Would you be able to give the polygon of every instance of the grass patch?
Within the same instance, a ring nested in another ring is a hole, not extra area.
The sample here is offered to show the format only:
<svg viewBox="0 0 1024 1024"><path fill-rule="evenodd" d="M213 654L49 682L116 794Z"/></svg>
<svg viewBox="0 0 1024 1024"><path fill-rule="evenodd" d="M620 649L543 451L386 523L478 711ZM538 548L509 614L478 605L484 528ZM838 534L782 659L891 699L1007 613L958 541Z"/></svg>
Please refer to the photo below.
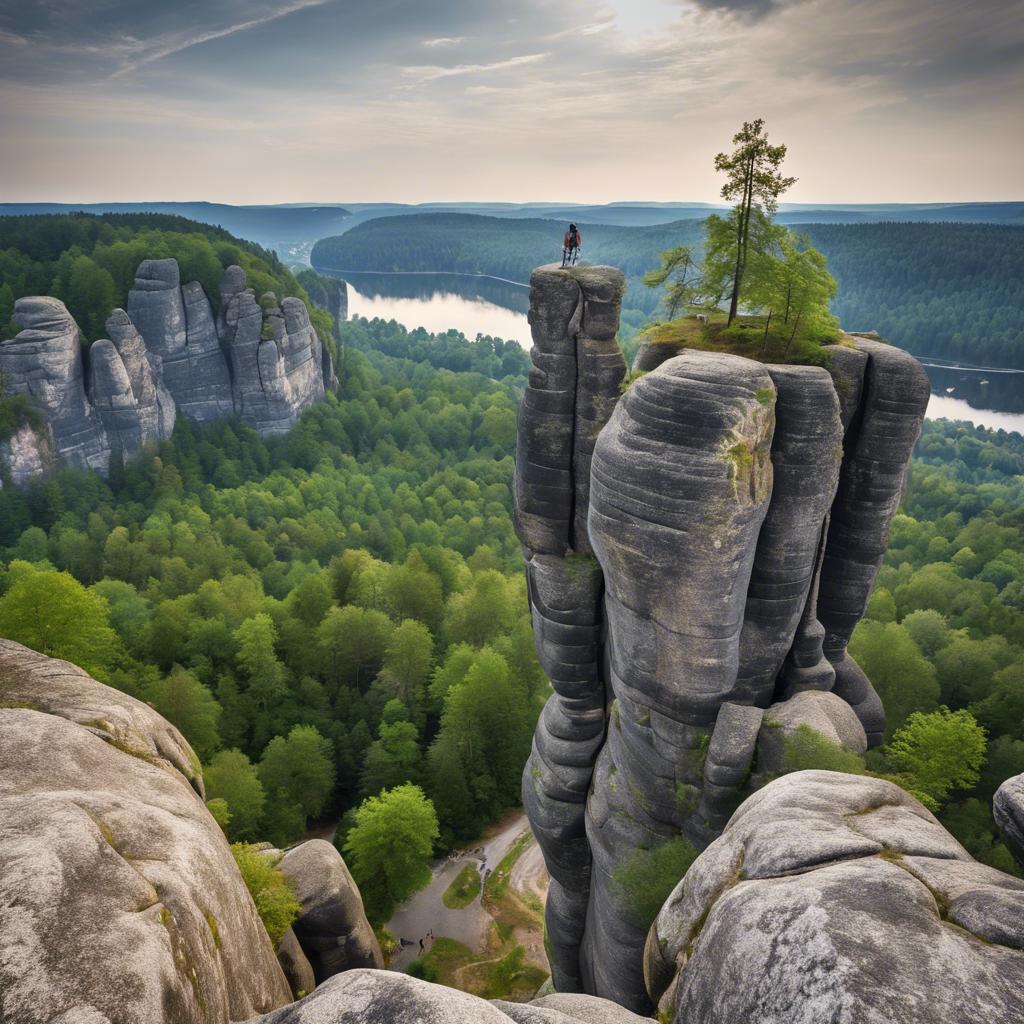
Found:
<svg viewBox="0 0 1024 1024"><path fill-rule="evenodd" d="M411 963L421 965L417 968L425 973L417 974L407 968L407 972L416 977L422 977L426 980L434 980L449 987L457 988L461 987L457 982L456 972L472 963L477 957L469 948L453 939L441 936L434 939L429 950L421 957Z"/></svg>
<svg viewBox="0 0 1024 1024"><path fill-rule="evenodd" d="M481 880L477 865L468 863L459 873L442 895L442 900L445 906L450 909L460 909L470 905L481 891Z"/></svg>
<svg viewBox="0 0 1024 1024"><path fill-rule="evenodd" d="M838 331L834 336L815 338L799 331L793 337L791 325L780 324L776 317L765 335L766 316L739 316L727 327L725 313L713 313L705 324L689 314L673 321L655 324L643 331L640 339L648 343L678 346L704 351L729 353L768 363L784 363L808 365L824 365L828 360L828 353L823 350L824 345L839 342L842 336ZM768 396L758 395L758 401L769 405Z"/></svg>
<svg viewBox="0 0 1024 1024"><path fill-rule="evenodd" d="M273 861L252 844L236 843L230 847L247 888L252 896L258 913L275 949L300 913L301 907L289 882Z"/></svg>
<svg viewBox="0 0 1024 1024"><path fill-rule="evenodd" d="M650 850L637 849L621 862L612 874L612 883L634 924L644 932L650 927L665 901L697 857L698 852L692 844L680 835L667 840Z"/></svg>
<svg viewBox="0 0 1024 1024"><path fill-rule="evenodd" d="M473 965L464 972L468 990L483 998L516 1001L530 998L544 982L548 975L543 968L525 960L525 947L517 945L498 959Z"/></svg>
<svg viewBox="0 0 1024 1024"><path fill-rule="evenodd" d="M805 724L802 724L784 740L783 772L787 773L805 770L825 770L857 775L866 775L865 763L862 757L838 744Z"/></svg>
<svg viewBox="0 0 1024 1024"><path fill-rule="evenodd" d="M526 848L532 838L532 833L528 830L517 837L497 867L488 877L483 887L484 892L483 901L488 907L493 909L505 896L507 892L513 867Z"/></svg>

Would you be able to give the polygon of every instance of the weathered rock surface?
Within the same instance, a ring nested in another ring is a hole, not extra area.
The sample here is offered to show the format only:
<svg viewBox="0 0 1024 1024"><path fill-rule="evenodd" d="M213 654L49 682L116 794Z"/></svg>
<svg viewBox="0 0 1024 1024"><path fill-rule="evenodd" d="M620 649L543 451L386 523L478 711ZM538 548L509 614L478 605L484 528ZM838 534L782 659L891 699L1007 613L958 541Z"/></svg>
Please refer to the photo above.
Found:
<svg viewBox="0 0 1024 1024"><path fill-rule="evenodd" d="M880 741L886 722L876 693L844 649L873 585L929 394L923 372L911 357L871 339L850 337L833 349L830 368L765 365L735 356L648 345L639 351L633 370L645 371L619 400L612 385L613 352L604 348L600 374L580 370L581 283L554 268L540 268L530 282L534 369L520 410L515 523L523 545L538 653L555 692L539 723L523 783L524 801L552 878L546 913L553 979L558 990L595 992L642 1012L649 1008L641 967L646 924L634 919L615 874L630 855L681 835L700 847L715 839L745 794L781 769L785 738L804 723L858 752ZM614 305L607 305L600 338L614 337ZM578 409L600 409L581 433ZM591 449L591 423L606 421ZM608 268L591 268L596 280L608 279Z"/></svg>
<svg viewBox="0 0 1024 1024"><path fill-rule="evenodd" d="M400 973L360 969L332 978L306 998L258 1018L249 1024L389 1024L401 1022L420 1024L583 1024L641 1024L645 1019L605 1000L587 996L549 995L527 1005L500 1001L490 1002L464 992L419 980Z"/></svg>
<svg viewBox="0 0 1024 1024"><path fill-rule="evenodd" d="M286 433L304 410L338 385L330 354L316 334L303 301L289 296L279 304L272 295L265 311L256 302L240 267L228 267L221 286L223 309L216 320L209 299L197 281L181 285L175 259L142 261L129 294L128 310L114 309L105 324L110 338L94 342L84 363L78 326L59 300L37 296L17 300L17 320L26 328L16 338L0 344L0 369L10 394L30 394L44 429L24 425L0 450L12 482L20 485L59 463L106 473L112 452L126 457L171 436L177 414L203 423L237 414L261 434Z"/></svg>
<svg viewBox="0 0 1024 1024"><path fill-rule="evenodd" d="M173 398L180 413L200 423L232 415L233 406L227 365L220 347L209 302L200 285L194 282L181 286L177 261L173 259L143 260L136 272L135 284L128 296L127 314L143 338L148 349L160 358L164 383Z"/></svg>
<svg viewBox="0 0 1024 1024"><path fill-rule="evenodd" d="M15 483L24 483L24 473L46 463L47 455L75 468L105 470L110 458L110 446L101 421L87 395L79 328L61 301L47 297L23 297L15 302L14 318L22 329L16 337L0 344L0 372L9 395L28 394L46 423L46 439L33 441L25 435L19 442L21 449L10 468Z"/></svg>
<svg viewBox="0 0 1024 1024"><path fill-rule="evenodd" d="M996 792L993 803L993 812L996 823L1008 848L1019 866L1024 870L1024 775L1018 775L1004 782Z"/></svg>
<svg viewBox="0 0 1024 1024"><path fill-rule="evenodd" d="M286 1003L291 996L269 940L234 863L225 838L196 791L195 756L178 733L143 704L100 685L80 671L5 641L0 644L0 943L0 1006L4 1020L27 1024L38 1021L155 1022L225 1022L243 1020Z"/></svg>
<svg viewBox="0 0 1024 1024"><path fill-rule="evenodd" d="M738 1021L867 1024L949 1024L961 1021L1014 1021L1024 1019L1024 882L973 861L926 809L896 785L880 780L814 771L786 775L747 799L719 838L704 851L663 906L646 942L645 971L652 999L678 1024L734 1024Z"/></svg>
<svg viewBox="0 0 1024 1024"><path fill-rule="evenodd" d="M615 406L625 366L615 338L625 277L615 268L597 267L564 270L554 265L534 271L531 292L532 369L520 413L515 496L517 530L524 545L530 604L539 657L554 690L538 722L532 754L524 770L523 796L551 875L546 911L551 967L558 988L577 991L581 986L578 949L583 935L590 884L590 856L584 828L585 804L596 755L604 739L606 695L600 645L602 575L592 555L586 526L591 460L596 439Z"/></svg>
<svg viewBox="0 0 1024 1024"><path fill-rule="evenodd" d="M293 927L295 935L313 970L317 985L336 974L356 968L384 968L384 960L376 937L366 918L360 893L342 857L331 844L323 840L310 840L288 851L277 866L291 883L303 909Z"/></svg>
<svg viewBox="0 0 1024 1024"><path fill-rule="evenodd" d="M293 929L289 928L277 948L277 957L294 998L298 999L310 994L316 988L316 978L312 967Z"/></svg>

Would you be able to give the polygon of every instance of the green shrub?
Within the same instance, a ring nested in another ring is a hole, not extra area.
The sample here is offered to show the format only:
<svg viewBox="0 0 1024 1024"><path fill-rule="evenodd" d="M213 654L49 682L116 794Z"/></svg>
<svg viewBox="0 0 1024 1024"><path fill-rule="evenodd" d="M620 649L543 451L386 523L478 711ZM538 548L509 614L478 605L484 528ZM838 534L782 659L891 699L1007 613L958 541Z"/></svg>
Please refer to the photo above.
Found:
<svg viewBox="0 0 1024 1024"><path fill-rule="evenodd" d="M437 982L439 977L438 972L435 967L420 957L410 962L406 968L406 973L410 976L430 982Z"/></svg>
<svg viewBox="0 0 1024 1024"><path fill-rule="evenodd" d="M676 836L651 849L636 849L613 872L612 883L636 927L645 931L650 927L665 901L699 854L695 847L682 836Z"/></svg>
<svg viewBox="0 0 1024 1024"><path fill-rule="evenodd" d="M231 849L244 881L253 899L260 917L275 949L298 916L301 907L289 882L276 866L276 862L252 844L233 843Z"/></svg>
<svg viewBox="0 0 1024 1024"><path fill-rule="evenodd" d="M785 773L814 769L825 770L857 775L866 774L864 759L805 724L799 726L793 733L786 737L784 742L783 769Z"/></svg>

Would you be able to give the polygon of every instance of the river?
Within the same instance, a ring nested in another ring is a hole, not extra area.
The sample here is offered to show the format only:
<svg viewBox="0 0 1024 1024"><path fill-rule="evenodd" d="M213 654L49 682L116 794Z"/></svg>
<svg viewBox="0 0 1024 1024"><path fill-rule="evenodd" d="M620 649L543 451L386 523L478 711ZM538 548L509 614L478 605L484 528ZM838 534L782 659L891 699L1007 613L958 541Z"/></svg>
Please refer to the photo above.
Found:
<svg viewBox="0 0 1024 1024"><path fill-rule="evenodd" d="M422 327L437 334L455 328L471 339L481 334L518 342L526 348L531 344L527 318L528 286L488 276L435 273L384 274L380 273L334 274L347 282L349 316L396 320L408 328ZM927 417L964 421L989 428L1024 433L1024 371L958 365L942 360L921 356L933 388Z"/></svg>

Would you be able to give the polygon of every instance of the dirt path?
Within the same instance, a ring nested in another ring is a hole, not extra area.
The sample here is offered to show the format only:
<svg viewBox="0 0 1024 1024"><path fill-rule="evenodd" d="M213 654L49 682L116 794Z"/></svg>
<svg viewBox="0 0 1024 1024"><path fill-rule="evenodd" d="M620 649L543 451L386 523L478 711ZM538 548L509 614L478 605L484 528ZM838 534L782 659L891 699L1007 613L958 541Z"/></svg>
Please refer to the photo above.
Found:
<svg viewBox="0 0 1024 1024"><path fill-rule="evenodd" d="M483 876L486 871L496 868L515 840L529 826L524 813L520 811L508 815L488 829L480 840L469 848L432 864L433 880L425 889L419 891L397 910L386 926L397 941L405 940L391 959L390 968L401 970L411 961L421 955L419 940L424 939L423 952L430 948L429 933L454 939L476 952L484 949L494 919L481 905L480 895L465 908L451 909L443 904L442 895L464 866L475 862ZM526 944L529 958L546 965L542 942L539 943L540 957L534 951L538 943Z"/></svg>

